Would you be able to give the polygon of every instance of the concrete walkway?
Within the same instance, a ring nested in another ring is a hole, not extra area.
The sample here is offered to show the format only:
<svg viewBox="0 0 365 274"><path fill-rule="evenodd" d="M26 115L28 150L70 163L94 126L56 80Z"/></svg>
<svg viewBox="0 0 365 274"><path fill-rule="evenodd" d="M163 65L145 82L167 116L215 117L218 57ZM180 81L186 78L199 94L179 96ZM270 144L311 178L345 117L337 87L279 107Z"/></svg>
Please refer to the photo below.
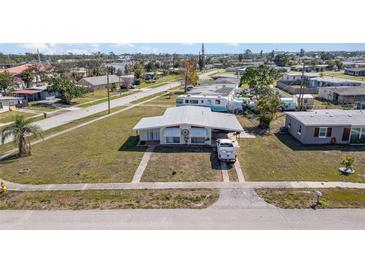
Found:
<svg viewBox="0 0 365 274"><path fill-rule="evenodd" d="M222 174L223 180L224 183L228 183L230 182L229 177L228 170L226 162L220 161L221 170Z"/></svg>
<svg viewBox="0 0 365 274"><path fill-rule="evenodd" d="M334 188L338 187L343 188L352 188L365 189L365 183L341 182L305 182L301 181L271 182L268 181L264 182L252 182L246 181L245 183L231 182L227 183L221 182L139 182L129 183L131 182L117 183L99 183L53 184L43 184L39 185L11 183L4 180L9 190L26 191L41 191L64 190L76 190L99 189L176 189L199 188L239 189L272 188L308 188L312 189L329 188Z"/></svg>
<svg viewBox="0 0 365 274"><path fill-rule="evenodd" d="M245 183L245 181L246 181L244 176L243 173L243 172L238 159L237 159L234 165L237 175L239 184L240 183Z"/></svg>
<svg viewBox="0 0 365 274"><path fill-rule="evenodd" d="M153 150L154 152L155 146L148 146L136 171L132 180L132 183L139 183L147 166L149 160L150 160Z"/></svg>

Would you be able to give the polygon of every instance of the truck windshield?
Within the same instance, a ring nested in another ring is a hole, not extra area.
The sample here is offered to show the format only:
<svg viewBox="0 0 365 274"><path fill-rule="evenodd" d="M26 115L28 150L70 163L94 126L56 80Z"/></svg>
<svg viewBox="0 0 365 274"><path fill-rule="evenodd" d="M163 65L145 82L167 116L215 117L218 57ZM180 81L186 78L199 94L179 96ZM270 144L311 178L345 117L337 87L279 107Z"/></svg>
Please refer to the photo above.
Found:
<svg viewBox="0 0 365 274"><path fill-rule="evenodd" d="M223 147L233 147L233 144L231 143L221 143L220 146Z"/></svg>

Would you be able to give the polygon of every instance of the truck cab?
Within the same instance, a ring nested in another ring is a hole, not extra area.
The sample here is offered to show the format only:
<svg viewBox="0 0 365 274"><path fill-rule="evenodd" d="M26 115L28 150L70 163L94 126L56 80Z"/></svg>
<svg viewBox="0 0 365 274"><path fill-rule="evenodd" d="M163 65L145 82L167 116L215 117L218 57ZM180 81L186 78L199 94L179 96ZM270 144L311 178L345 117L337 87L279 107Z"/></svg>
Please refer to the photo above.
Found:
<svg viewBox="0 0 365 274"><path fill-rule="evenodd" d="M231 162L235 162L236 160L236 148L233 143L232 140L228 139L217 139L216 144L217 148L217 152L218 158L220 161Z"/></svg>

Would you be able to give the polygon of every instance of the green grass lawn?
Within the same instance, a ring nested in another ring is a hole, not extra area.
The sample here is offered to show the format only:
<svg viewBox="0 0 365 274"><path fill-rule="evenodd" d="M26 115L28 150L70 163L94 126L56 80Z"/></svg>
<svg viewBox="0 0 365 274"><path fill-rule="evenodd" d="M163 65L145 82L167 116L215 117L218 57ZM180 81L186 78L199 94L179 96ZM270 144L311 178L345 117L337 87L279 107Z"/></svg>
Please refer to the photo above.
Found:
<svg viewBox="0 0 365 274"><path fill-rule="evenodd" d="M324 76L328 76L341 78L350 80L363 81L365 82L365 76L353 76L344 74L344 71L337 71L339 72L331 71L325 71L323 72L322 72Z"/></svg>
<svg viewBox="0 0 365 274"><path fill-rule="evenodd" d="M187 147L165 146L158 146L152 154L141 180L143 182L163 182L170 181L174 182L183 181L221 181L222 177L219 163L215 153L214 153L210 147Z"/></svg>
<svg viewBox="0 0 365 274"><path fill-rule="evenodd" d="M35 110L43 112L50 112L54 111L58 109L57 107L51 104L39 103L34 103L36 104L32 104L26 107L28 109Z"/></svg>
<svg viewBox="0 0 365 274"><path fill-rule="evenodd" d="M8 159L0 162L0 177L11 181L28 184L62 183L127 182L131 181L135 171L139 164L145 149L144 147L136 147L137 138L132 128L142 117L160 115L163 113L164 109L160 107L151 107L147 108L141 107L136 107L132 109L115 115L110 117L37 144L32 147L33 154L31 157ZM20 174L19 170L24 168L31 168L30 172L26 174Z"/></svg>
<svg viewBox="0 0 365 274"><path fill-rule="evenodd" d="M139 208L206 208L217 200L219 196L219 191L214 189L186 189L164 190L95 190L73 191L36 191L27 192L15 191L10 191L4 194L0 194L0 210L8 209L37 210L74 210L97 209L116 209Z"/></svg>
<svg viewBox="0 0 365 274"><path fill-rule="evenodd" d="M34 116L37 114L24 112L18 111L6 111L8 112L4 112L0 113L0 124L3 123L3 124L7 123L12 122L15 120L16 115L21 115L25 117L25 118L29 118Z"/></svg>
<svg viewBox="0 0 365 274"><path fill-rule="evenodd" d="M269 135L259 135L254 139L240 139L240 148L238 151L238 156L246 178L247 180L256 181L281 181L285 180L322 181L348 181L365 182L365 146L353 146L325 145L313 146L301 144L288 134L275 134L280 126L284 126L284 116L282 116L273 123L273 133ZM355 159L354 165L356 173L348 176L341 175L338 169L342 160L348 155L352 155ZM244 128L250 132L256 132L257 120L253 119L249 120L240 116L239 119Z"/></svg>
<svg viewBox="0 0 365 274"><path fill-rule="evenodd" d="M182 79L182 75L170 74L169 75L163 76L162 76L154 82L150 82L146 83L147 82L143 82L139 85L136 85L136 88L142 88L157 87L162 85L166 83L167 82L172 82L177 81Z"/></svg>
<svg viewBox="0 0 365 274"><path fill-rule="evenodd" d="M281 208L310 208L316 201L314 193L315 190L307 189L256 189L255 192L267 202ZM323 195L320 201L320 207L325 208L365 208L365 189L337 188L321 188L320 190Z"/></svg>
<svg viewBox="0 0 365 274"><path fill-rule="evenodd" d="M64 125L59 126L45 131L43 132L43 136L45 137L62 131L76 126L100 117L107 115L108 113L107 111L103 111L77 120L71 122ZM5 153L13 149L17 148L15 144L12 142L6 144L0 145L0 156ZM111 113L121 110L122 109L126 107L122 106L111 109ZM31 122L43 119L43 115L42 117L30 118L33 121ZM35 139L37 138L30 137L30 140L34 141L35 140L36 140L40 138ZM0 164L1 166L1 161Z"/></svg>
<svg viewBox="0 0 365 274"><path fill-rule="evenodd" d="M152 101L146 103L146 104L153 105L158 105L175 106L176 104L176 99L179 95L184 94L182 91L175 91L177 92L173 92L165 94L162 96Z"/></svg>

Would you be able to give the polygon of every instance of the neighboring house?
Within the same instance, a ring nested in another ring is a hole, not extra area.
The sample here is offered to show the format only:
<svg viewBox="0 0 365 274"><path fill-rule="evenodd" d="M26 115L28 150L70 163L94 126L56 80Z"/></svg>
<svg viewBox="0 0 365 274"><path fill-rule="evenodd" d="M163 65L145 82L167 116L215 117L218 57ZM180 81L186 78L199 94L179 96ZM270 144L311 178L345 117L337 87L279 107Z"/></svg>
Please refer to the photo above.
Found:
<svg viewBox="0 0 365 274"><path fill-rule="evenodd" d="M297 106L299 106L300 102L300 100L302 100L303 106L306 109L312 109L314 105L314 96L310 94L296 94L292 96L295 101Z"/></svg>
<svg viewBox="0 0 365 274"><path fill-rule="evenodd" d="M133 87L134 85L134 75L123 75L121 76L120 77L120 87L129 89Z"/></svg>
<svg viewBox="0 0 365 274"><path fill-rule="evenodd" d="M302 73L285 73L280 80L281 81L287 84L292 85L300 85L302 80ZM304 73L304 84L306 84L307 83L309 79L318 77L320 75L317 73Z"/></svg>
<svg viewBox="0 0 365 274"><path fill-rule="evenodd" d="M330 87L320 88L319 91L319 97L332 102L336 104L347 105L355 105L361 102L365 102L365 86L357 86L353 87Z"/></svg>
<svg viewBox="0 0 365 274"><path fill-rule="evenodd" d="M49 91L44 87L37 87L35 88L31 88L19 90L14 91L15 96L18 97L23 98L29 102L32 102L46 100L54 99L57 95L57 91Z"/></svg>
<svg viewBox="0 0 365 274"><path fill-rule="evenodd" d="M358 81L345 79L341 78L331 77L323 76L325 77L317 77L309 79L308 80L308 85L306 85L310 88L330 87L347 86L359 86L363 84L362 82Z"/></svg>
<svg viewBox="0 0 365 274"><path fill-rule="evenodd" d="M365 76L365 68L345 68L344 73L348 75L355 76Z"/></svg>
<svg viewBox="0 0 365 274"><path fill-rule="evenodd" d="M290 134L302 143L305 144L365 144L365 110L348 110L332 109L330 110L317 110L302 112L287 112L285 126Z"/></svg>
<svg viewBox="0 0 365 274"><path fill-rule="evenodd" d="M209 107L212 111L225 112L231 111L231 105L232 105L235 93L239 90L238 85L239 80L233 75L229 75L228 77L219 77L210 83L203 84L199 86L195 87L186 94L181 95L177 97L176 102L176 106L180 106L191 105L196 106Z"/></svg>
<svg viewBox="0 0 365 274"><path fill-rule="evenodd" d="M291 66L291 70L296 71L303 71L303 65L294 65L296 66ZM313 66L305 66L304 69L305 72L311 72L313 70Z"/></svg>
<svg viewBox="0 0 365 274"><path fill-rule="evenodd" d="M103 89L107 89L107 77L105 74L104 76L86 77L81 79L78 83L87 87L89 91L93 91ZM109 75L109 82L110 86L113 84L115 84L117 89L119 88L120 81L120 77L116 75Z"/></svg>
<svg viewBox="0 0 365 274"><path fill-rule="evenodd" d="M52 66L46 63L42 63L38 64L40 65L27 63L22 65L12 67L3 69L0 69L0 72L4 72L6 71L12 75L15 79L15 81L19 88L24 88L25 86L24 82L21 80L20 76L24 70L31 68L34 69L35 72L38 68L39 72L45 72L50 71L52 70ZM35 77L33 81L35 84L38 80L40 83L40 79L35 79L37 78L36 74Z"/></svg>
<svg viewBox="0 0 365 274"><path fill-rule="evenodd" d="M5 96L0 96L0 112L4 112L8 111L12 109L12 107L17 108L23 107L26 103L24 99L23 101L23 98L6 96Z"/></svg>
<svg viewBox="0 0 365 274"><path fill-rule="evenodd" d="M141 142L157 142L160 144L179 144L212 145L218 133L243 132L243 128L238 121L235 115L231 114L219 113L213 112L208 108L192 106L185 106L181 107L176 107L168 108L162 116L158 116L142 118L135 126L133 129L137 131Z"/></svg>

